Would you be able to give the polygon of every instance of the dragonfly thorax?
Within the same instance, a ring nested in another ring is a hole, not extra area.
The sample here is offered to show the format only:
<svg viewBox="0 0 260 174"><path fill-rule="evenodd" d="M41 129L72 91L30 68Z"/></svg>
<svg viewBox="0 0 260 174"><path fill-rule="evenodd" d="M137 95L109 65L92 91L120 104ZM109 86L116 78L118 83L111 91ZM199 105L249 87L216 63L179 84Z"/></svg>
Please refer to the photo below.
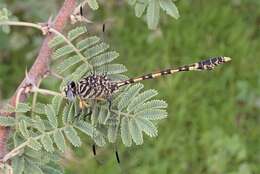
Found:
<svg viewBox="0 0 260 174"><path fill-rule="evenodd" d="M107 78L107 76L103 75L97 75L93 74L83 78L77 84L77 90L76 92L78 96L82 99L99 98L103 98L105 99L111 96L118 88L116 83Z"/></svg>

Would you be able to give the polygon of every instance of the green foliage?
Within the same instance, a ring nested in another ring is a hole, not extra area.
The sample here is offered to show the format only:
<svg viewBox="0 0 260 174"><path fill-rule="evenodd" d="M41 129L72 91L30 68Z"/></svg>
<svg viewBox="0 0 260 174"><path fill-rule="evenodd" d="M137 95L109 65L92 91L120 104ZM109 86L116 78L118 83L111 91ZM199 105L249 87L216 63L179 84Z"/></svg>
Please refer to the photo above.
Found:
<svg viewBox="0 0 260 174"><path fill-rule="evenodd" d="M129 5L134 6L135 14L138 18L142 17L145 11L146 11L146 19L148 26L149 29L156 29L157 25L158 26L160 15L160 9L162 9L164 11L170 16L176 19L177 19L180 17L178 9L173 1L174 0L127 0ZM90 7L91 9L96 10L100 7L99 6L97 0L85 0L85 4L86 2Z"/></svg>
<svg viewBox="0 0 260 174"><path fill-rule="evenodd" d="M93 10L97 10L99 7L98 2L97 4L97 0L85 0L88 4Z"/></svg>
<svg viewBox="0 0 260 174"><path fill-rule="evenodd" d="M259 60L259 43L259 35L257 21L259 14L259 0L233 1L208 1L204 0L199 3L191 1L178 1L178 6L185 15L183 19L173 22L167 19L160 20L163 34L155 32L149 33L135 17L124 7L120 8L114 7L113 16L117 21L114 25L110 37L121 55L119 60L125 64L131 70L129 75L133 76L156 69L173 65L178 65L189 62L203 56L224 54L235 58L231 65L212 73L202 75L193 73L173 77L162 80L146 82L145 85L148 89L155 86L161 96L169 102L169 118L158 126L160 135L157 139L144 138L144 146L132 149L124 148L119 149L122 171L131 170L131 173L206 173L219 172L234 174L259 173L259 121L258 117L259 109ZM1 58L1 85L5 98L15 90L10 86L17 86L14 82L20 80L24 74L24 65L29 62L23 60L20 55L25 55L27 48L22 51L14 51L12 45L0 55L5 57L7 50L7 60ZM115 173L116 167L112 151L106 151L110 148L102 149L103 153L98 156L105 160L105 165L97 165L95 160L89 158L90 150L87 146L77 149L80 155L76 155L77 161L66 164L66 173ZM44 9L35 8L31 0L22 2L30 11L26 11L27 15L22 11L18 12L24 18L30 16L32 11L42 14L48 15ZM47 129L51 128L45 115L45 106L38 102L35 110L42 113L36 113L43 119ZM40 167L44 173L63 173L63 171L48 163ZM153 102L148 101L139 107L140 109L156 105L165 106L163 101L158 100ZM29 158L43 155L29 153L28 148L21 158ZM1 36L1 46L6 46L8 42ZM105 114L97 117L106 121L107 115L105 111ZM90 138L82 135L82 143ZM130 134L127 139L133 141L129 131L123 131ZM28 30L19 30L19 33L24 34ZM122 117L121 126L125 121L127 117ZM44 87L50 87L50 83L44 83ZM105 104L100 109L107 111ZM112 105L117 106L115 99ZM47 153L42 147L42 152ZM44 156L43 161L48 161ZM13 51L10 55L8 50ZM38 39L36 34L34 40ZM59 117L64 113L60 112ZM83 161L85 165L78 161Z"/></svg>
<svg viewBox="0 0 260 174"><path fill-rule="evenodd" d="M158 26L160 15L160 8L164 11L170 16L176 19L178 19L180 15L179 16L179 12L175 4L172 0L128 0L129 4L135 8L135 15L138 17L142 17L146 9L146 19L148 26L148 28L153 29L154 29Z"/></svg>
<svg viewBox="0 0 260 174"><path fill-rule="evenodd" d="M125 87L118 92L114 94L112 104L111 110L109 110L107 102L100 102L90 99L87 101L91 107L85 109L93 111L88 122L84 119L86 112L78 113L78 107L77 102L62 105L63 98L59 96L53 97L50 104L37 103L32 107L27 103L19 103L14 110L16 113L16 118L6 117L0 117L0 124L4 126L10 126L15 128L15 135L18 135L13 140L13 148L20 150L20 155L14 163L13 169L26 173L26 172L43 173L43 169L48 163L36 162L30 158L26 158L26 152L21 150L28 148L36 153L54 153L58 151L64 152L66 147L65 136L69 143L78 148L82 143L81 138L78 136L77 129L92 138L95 143L99 146L104 146L107 141L111 143L116 143L117 137L121 137L124 145L130 146L133 142L138 145L143 144L143 132L152 137L157 136L157 129L152 120L157 120L166 118L167 114L165 110L166 104L159 100L150 100L159 93L154 90L148 90L141 92L143 85L137 83L136 85ZM87 30L83 27L77 27L69 31L66 39L59 36L55 37L50 41L49 45L54 47L53 58L58 65L54 65L55 70L65 76L64 80L61 84L61 88L66 84L67 80L79 80L84 75L90 74L93 70L97 73L101 74L105 73L116 81L121 80L114 76L127 71L124 65L111 63L120 55L114 51L109 51L109 45L103 42L97 36L85 37ZM36 155L36 159L40 161L41 155ZM64 59L63 63L57 63L62 59ZM61 115L61 123L58 121ZM102 129L98 126L102 124ZM30 114L32 111L34 115Z"/></svg>

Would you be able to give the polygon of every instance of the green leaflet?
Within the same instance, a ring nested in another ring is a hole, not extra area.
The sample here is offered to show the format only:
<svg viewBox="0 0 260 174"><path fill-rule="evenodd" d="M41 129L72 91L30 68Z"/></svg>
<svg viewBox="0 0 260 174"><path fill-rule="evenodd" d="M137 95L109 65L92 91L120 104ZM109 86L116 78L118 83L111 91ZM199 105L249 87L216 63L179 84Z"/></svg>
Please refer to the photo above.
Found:
<svg viewBox="0 0 260 174"><path fill-rule="evenodd" d="M60 58L66 55L70 55L69 54L74 52L74 49L70 46L72 45L66 45L62 47L55 50L52 56L53 59L55 60Z"/></svg>
<svg viewBox="0 0 260 174"><path fill-rule="evenodd" d="M55 167L57 166L53 167L49 165L48 166L46 165L41 167L43 168L42 169L44 173L49 174L63 174L64 172L60 170L59 170Z"/></svg>
<svg viewBox="0 0 260 174"><path fill-rule="evenodd" d="M166 102L162 100L151 100L136 107L134 111L135 113L148 109L163 109L168 107L166 106L168 106Z"/></svg>
<svg viewBox="0 0 260 174"><path fill-rule="evenodd" d="M77 38L83 34L87 33L87 28L82 26L81 27L77 27L69 31L68 35L68 39L71 41L75 40Z"/></svg>
<svg viewBox="0 0 260 174"><path fill-rule="evenodd" d="M114 51L109 51L111 52L106 52L97 56L90 60L90 63L94 66L100 66L105 64L111 62L118 57L119 57L119 54L118 53Z"/></svg>
<svg viewBox="0 0 260 174"><path fill-rule="evenodd" d="M179 12L176 6L172 1L173 0L160 0L160 5L163 10L166 11L167 14L176 19L178 19L180 17Z"/></svg>
<svg viewBox="0 0 260 174"><path fill-rule="evenodd" d="M29 161L31 160L27 159L26 158L25 163L24 173L29 174L44 174L40 167L35 163L33 162L35 161Z"/></svg>
<svg viewBox="0 0 260 174"><path fill-rule="evenodd" d="M70 108L71 105L67 104L66 104L63 110L62 119L63 124L66 125L68 121L68 116Z"/></svg>
<svg viewBox="0 0 260 174"><path fill-rule="evenodd" d="M9 116L9 117L4 116L0 116L0 125L3 126L13 126L17 123L16 122L14 118Z"/></svg>
<svg viewBox="0 0 260 174"><path fill-rule="evenodd" d="M155 29L157 26L159 22L160 9L159 2L158 0L150 0L150 4L149 2L147 9L147 13L146 18L147 16L147 22L149 29Z"/></svg>
<svg viewBox="0 0 260 174"><path fill-rule="evenodd" d="M72 123L73 120L75 115L75 108L73 107L75 107L74 103L71 103L70 106L70 108L68 112L67 119L67 123Z"/></svg>
<svg viewBox="0 0 260 174"><path fill-rule="evenodd" d="M50 136L51 135L46 134L41 137L41 142L44 148L47 152L54 152L53 142Z"/></svg>
<svg viewBox="0 0 260 174"><path fill-rule="evenodd" d="M40 117L40 116L37 115L35 118L35 120L33 126L35 128L39 131L43 133L46 129L43 121Z"/></svg>
<svg viewBox="0 0 260 174"><path fill-rule="evenodd" d="M17 157L19 156L15 157L12 159L12 165L13 173L16 174L22 174L24 170L25 164L24 165L25 160L24 162L24 157Z"/></svg>
<svg viewBox="0 0 260 174"><path fill-rule="evenodd" d="M25 138L29 138L30 136L29 132L27 128L27 124L25 120L21 120L18 125L19 129L19 130L21 133Z"/></svg>
<svg viewBox="0 0 260 174"><path fill-rule="evenodd" d="M55 36L48 44L50 48L53 48L63 43L65 43L65 42L61 36Z"/></svg>
<svg viewBox="0 0 260 174"><path fill-rule="evenodd" d="M97 73L102 74L102 73L105 74L109 75L114 74L119 74L127 71L126 67L124 65L120 64L105 64L105 65L98 67L96 70Z"/></svg>
<svg viewBox="0 0 260 174"><path fill-rule="evenodd" d="M41 150L42 146L38 141L32 138L30 138L26 141L28 141L27 146L37 151Z"/></svg>
<svg viewBox="0 0 260 174"><path fill-rule="evenodd" d="M25 113L31 110L31 108L29 104L25 103L19 103L17 106L16 110L14 111L20 113Z"/></svg>
<svg viewBox="0 0 260 174"><path fill-rule="evenodd" d="M53 135L54 141L57 146L61 152L64 152L66 147L65 140L65 139L61 130L56 130Z"/></svg>
<svg viewBox="0 0 260 174"><path fill-rule="evenodd" d="M136 113L137 118L138 117L141 117L145 119L152 120L157 120L162 119L167 117L167 112L165 110L157 109L149 109Z"/></svg>
<svg viewBox="0 0 260 174"><path fill-rule="evenodd" d="M136 145L140 145L143 144L143 138L142 131L139 127L136 120L132 118L131 117L129 124L129 128L131 136Z"/></svg>
<svg viewBox="0 0 260 174"><path fill-rule="evenodd" d="M129 147L130 146L132 145L132 139L130 133L129 122L129 118L127 117L123 117L121 121L121 138L124 145Z"/></svg>
<svg viewBox="0 0 260 174"><path fill-rule="evenodd" d="M64 129L64 132L67 138L71 143L73 146L78 147L81 145L81 141L78 135L77 134L76 130L71 126L67 127Z"/></svg>
<svg viewBox="0 0 260 174"><path fill-rule="evenodd" d="M36 103L34 110L35 113L40 114L45 114L45 104L41 103Z"/></svg>
<svg viewBox="0 0 260 174"><path fill-rule="evenodd" d="M117 138L118 130L118 126L116 125L109 125L108 128L108 134L107 132L108 141L112 143L115 143Z"/></svg>
<svg viewBox="0 0 260 174"><path fill-rule="evenodd" d="M100 41L100 40L101 39L96 36L91 36L93 37L88 37L80 41L76 44L76 47L81 51L83 51L88 48L96 44Z"/></svg>
<svg viewBox="0 0 260 174"><path fill-rule="evenodd" d="M132 6L133 5L135 4L137 0L128 0L128 4Z"/></svg>
<svg viewBox="0 0 260 174"><path fill-rule="evenodd" d="M81 60L79 56L77 55L73 55L75 56L72 56L66 59L57 65L56 70L57 68L57 73L61 74L62 73L68 70L76 64L80 62L81 62Z"/></svg>
<svg viewBox="0 0 260 174"><path fill-rule="evenodd" d="M143 118L138 117L136 118L135 119L137 124L140 129L145 132L148 136L152 137L156 137L158 135L158 131L157 129L152 122L148 120Z"/></svg>
<svg viewBox="0 0 260 174"><path fill-rule="evenodd" d="M105 145L106 143L106 142L103 135L96 129L90 124L86 122L80 121L78 122L77 122L75 126L81 131L89 136L93 138L96 144L101 147ZM95 137L94 139L93 137L93 132Z"/></svg>
<svg viewBox="0 0 260 174"><path fill-rule="evenodd" d="M57 128L58 124L58 122L56 116L55 109L54 111L53 105L48 104L48 105L45 106L45 111L50 124L54 127L52 128Z"/></svg>
<svg viewBox="0 0 260 174"><path fill-rule="evenodd" d="M99 6L97 2L97 0L86 0L91 9L96 10L100 7Z"/></svg>
<svg viewBox="0 0 260 174"><path fill-rule="evenodd" d="M173 18L178 19L180 15L178 9L173 1L174 0L128 0L129 5L134 6L135 14L138 18L142 17L146 9L146 19L148 26L149 29L155 29L157 26L159 22L160 14L160 8Z"/></svg>
<svg viewBox="0 0 260 174"><path fill-rule="evenodd" d="M136 84L132 86L126 91L125 90L123 97L122 95L121 99L118 104L118 108L119 110L123 110L126 106L127 108L127 106L131 100L132 99L134 98L143 87L143 85L139 83L137 84Z"/></svg>
<svg viewBox="0 0 260 174"><path fill-rule="evenodd" d="M60 110L60 107L63 100L63 97L59 96L55 96L54 98L53 96L52 103L53 108L55 111L55 113L57 116Z"/></svg>
<svg viewBox="0 0 260 174"><path fill-rule="evenodd" d="M158 94L159 93L155 90L152 89L148 90L147 90L140 94L135 97L128 106L127 109L128 113L129 113L135 109L137 107L145 102Z"/></svg>
<svg viewBox="0 0 260 174"><path fill-rule="evenodd" d="M83 53L87 59L90 59L99 54L105 51L109 48L109 45L105 43L101 42L103 43L100 43L90 48L89 48Z"/></svg>
<svg viewBox="0 0 260 174"><path fill-rule="evenodd" d="M137 17L141 17L143 14L148 4L148 0L138 0L140 1L136 2L135 7L135 14Z"/></svg>

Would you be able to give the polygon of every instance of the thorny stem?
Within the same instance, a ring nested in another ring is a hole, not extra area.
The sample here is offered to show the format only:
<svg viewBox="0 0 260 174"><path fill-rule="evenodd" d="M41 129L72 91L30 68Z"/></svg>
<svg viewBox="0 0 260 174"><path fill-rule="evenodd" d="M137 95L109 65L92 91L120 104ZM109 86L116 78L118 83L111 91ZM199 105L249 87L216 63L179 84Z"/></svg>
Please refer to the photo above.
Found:
<svg viewBox="0 0 260 174"><path fill-rule="evenodd" d="M17 97L17 95L20 89L23 88L29 84L33 86L37 84L39 80L45 77L47 72L49 71L49 67L51 54L51 50L48 45L48 42L52 39L53 35L54 34L48 34L42 44L41 48L37 57L29 72L28 73L28 79L27 77L23 80L14 94L10 100L9 104L16 107L16 103L20 102L24 102L27 99L28 95L25 90L22 91L19 97ZM76 0L65 0L62 7L59 11L52 25L57 31L61 32L64 27L66 23L70 18L70 16L73 12L76 6ZM7 152L7 142L9 135L10 131L10 127L4 127L0 126L0 158L3 158ZM44 26L42 26L39 24L34 24L23 22L6 22L8 21L3 22L1 21L0 25L14 25L32 27L36 28L42 31ZM11 113L3 112L0 111L1 115L4 116L15 116L15 113Z"/></svg>

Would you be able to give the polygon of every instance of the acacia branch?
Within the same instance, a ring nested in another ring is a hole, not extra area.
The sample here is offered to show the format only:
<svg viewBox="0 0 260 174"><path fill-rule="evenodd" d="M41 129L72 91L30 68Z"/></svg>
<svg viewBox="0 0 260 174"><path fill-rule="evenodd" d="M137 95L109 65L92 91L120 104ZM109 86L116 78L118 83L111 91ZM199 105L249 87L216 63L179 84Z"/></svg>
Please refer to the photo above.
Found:
<svg viewBox="0 0 260 174"><path fill-rule="evenodd" d="M27 99L29 91L27 89L38 84L39 80L47 76L50 71L49 66L49 65L51 58L51 50L48 45L48 42L53 38L53 34L48 34L44 40L38 55L27 76L20 84L15 93L10 100L9 104L13 106L15 106L17 101L22 102L23 102ZM76 6L76 0L65 0L64 4L63 5L55 19L52 25L53 28L58 31L61 32L67 21L68 21ZM11 128L5 127L1 127L0 125L0 158L3 158L4 156L7 152L7 140L9 135L10 129ZM13 114L8 113L1 113L2 116L15 116L14 112ZM18 94L18 91L22 91Z"/></svg>

